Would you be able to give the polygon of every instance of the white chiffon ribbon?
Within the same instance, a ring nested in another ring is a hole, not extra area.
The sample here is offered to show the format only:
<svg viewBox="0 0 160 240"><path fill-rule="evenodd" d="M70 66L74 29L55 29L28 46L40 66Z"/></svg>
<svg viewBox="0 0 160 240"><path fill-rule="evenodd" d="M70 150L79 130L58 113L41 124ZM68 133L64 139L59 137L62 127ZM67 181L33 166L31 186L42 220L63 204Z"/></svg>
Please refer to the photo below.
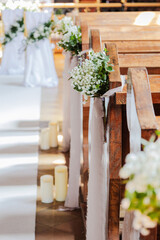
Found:
<svg viewBox="0 0 160 240"><path fill-rule="evenodd" d="M70 154L69 175L69 186L67 196L65 203L65 207L72 208L78 208L79 206L79 193L80 173L80 166L82 150L82 96L80 93L73 89L73 88L70 81L70 88L71 86L70 95L71 93L70 100L70 114L71 134L71 141ZM75 56L73 56L71 62L71 69L73 69L78 63L78 58Z"/></svg>
<svg viewBox="0 0 160 240"><path fill-rule="evenodd" d="M107 240L107 231L106 231L108 223L108 218L109 186L109 153L108 149L109 145L109 131L107 126L107 143L104 142L104 125L103 121L104 113L102 102L102 99L98 98L94 99L93 107L91 115L91 122L89 122L91 139L90 145L91 149L90 156L89 172L88 193L88 201L87 224L87 229L86 240ZM121 76L122 86L117 88L112 89L106 92L102 97L105 97L105 111L107 116L108 107L109 101L110 96L117 92L121 92L123 88L125 80L125 76Z"/></svg>
<svg viewBox="0 0 160 240"><path fill-rule="evenodd" d="M70 98L71 86L71 82L69 81L71 68L71 63L72 55L70 52L66 52L64 51L63 53L65 57L64 69L63 76L63 123L62 127L63 141L63 152L65 152L69 151L70 147L70 112L71 102Z"/></svg>
<svg viewBox="0 0 160 240"><path fill-rule="evenodd" d="M140 151L141 149L141 130L137 114L136 109L135 102L135 98L133 88L132 86L128 85L129 86L130 86L127 91L127 102L126 106L127 118L127 122L130 135L130 152L131 152L135 153ZM140 233L133 228L133 223L134 213L132 212L127 212L125 213L123 229L122 234L122 240L139 240L140 238Z"/></svg>

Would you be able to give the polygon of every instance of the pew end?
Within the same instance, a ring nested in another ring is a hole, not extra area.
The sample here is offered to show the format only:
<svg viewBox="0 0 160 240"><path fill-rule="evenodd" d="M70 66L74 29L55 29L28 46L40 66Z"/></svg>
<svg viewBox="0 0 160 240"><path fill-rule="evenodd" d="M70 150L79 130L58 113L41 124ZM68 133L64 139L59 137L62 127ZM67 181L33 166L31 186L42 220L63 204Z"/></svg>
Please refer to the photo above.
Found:
<svg viewBox="0 0 160 240"><path fill-rule="evenodd" d="M128 71L128 78L127 83L129 88L130 88L132 84L134 92L136 108L139 121L142 132L142 137L149 139L149 135L150 135L154 133L158 128L158 122L157 124L153 106L151 93L149 79L148 75L147 70L146 68L129 68Z"/></svg>

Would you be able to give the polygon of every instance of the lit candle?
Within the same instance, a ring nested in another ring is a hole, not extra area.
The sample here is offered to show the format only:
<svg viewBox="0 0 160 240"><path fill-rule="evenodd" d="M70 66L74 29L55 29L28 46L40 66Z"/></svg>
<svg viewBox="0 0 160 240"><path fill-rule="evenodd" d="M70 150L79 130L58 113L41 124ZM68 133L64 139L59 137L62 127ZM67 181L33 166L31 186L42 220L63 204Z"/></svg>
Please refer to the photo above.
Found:
<svg viewBox="0 0 160 240"><path fill-rule="evenodd" d="M41 175L40 182L41 197L41 201L44 203L52 203L53 201L53 176L49 175L43 175L42 177Z"/></svg>
<svg viewBox="0 0 160 240"><path fill-rule="evenodd" d="M65 166L56 166L55 169L55 196L57 201L65 201L67 193L67 188L68 178L68 174L67 167Z"/></svg>
<svg viewBox="0 0 160 240"><path fill-rule="evenodd" d="M43 150L48 150L50 147L50 133L49 128L46 128L41 130L40 141L40 148Z"/></svg>
<svg viewBox="0 0 160 240"><path fill-rule="evenodd" d="M50 147L57 147L58 145L57 134L58 136L57 123L50 122L49 126L50 132Z"/></svg>
<svg viewBox="0 0 160 240"><path fill-rule="evenodd" d="M63 143L63 135L59 134L58 137L58 146L62 147Z"/></svg>

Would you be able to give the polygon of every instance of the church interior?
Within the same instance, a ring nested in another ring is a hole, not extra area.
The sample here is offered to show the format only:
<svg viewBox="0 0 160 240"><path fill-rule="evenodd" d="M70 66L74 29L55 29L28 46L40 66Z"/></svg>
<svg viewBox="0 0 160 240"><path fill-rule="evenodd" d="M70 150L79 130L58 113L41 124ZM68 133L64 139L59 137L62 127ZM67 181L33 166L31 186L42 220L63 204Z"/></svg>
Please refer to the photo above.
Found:
<svg viewBox="0 0 160 240"><path fill-rule="evenodd" d="M23 0L0 0L0 7L0 240L160 240L160 0Z"/></svg>

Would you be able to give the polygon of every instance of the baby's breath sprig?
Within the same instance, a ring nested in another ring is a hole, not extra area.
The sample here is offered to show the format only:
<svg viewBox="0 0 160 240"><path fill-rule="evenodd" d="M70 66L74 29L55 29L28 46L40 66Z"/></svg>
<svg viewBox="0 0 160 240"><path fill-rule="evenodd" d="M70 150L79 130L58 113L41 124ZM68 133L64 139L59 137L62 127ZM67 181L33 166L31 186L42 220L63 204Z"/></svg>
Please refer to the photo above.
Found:
<svg viewBox="0 0 160 240"><path fill-rule="evenodd" d="M88 55L90 59L85 59L82 63L77 66L71 71L71 75L72 85L75 90L82 93L85 97L85 98L89 96L92 97L99 97L101 96L109 90L109 73L113 71L112 65L110 62L110 58L107 54L106 55L107 51L105 48L102 52L96 53L92 50L90 50Z"/></svg>

